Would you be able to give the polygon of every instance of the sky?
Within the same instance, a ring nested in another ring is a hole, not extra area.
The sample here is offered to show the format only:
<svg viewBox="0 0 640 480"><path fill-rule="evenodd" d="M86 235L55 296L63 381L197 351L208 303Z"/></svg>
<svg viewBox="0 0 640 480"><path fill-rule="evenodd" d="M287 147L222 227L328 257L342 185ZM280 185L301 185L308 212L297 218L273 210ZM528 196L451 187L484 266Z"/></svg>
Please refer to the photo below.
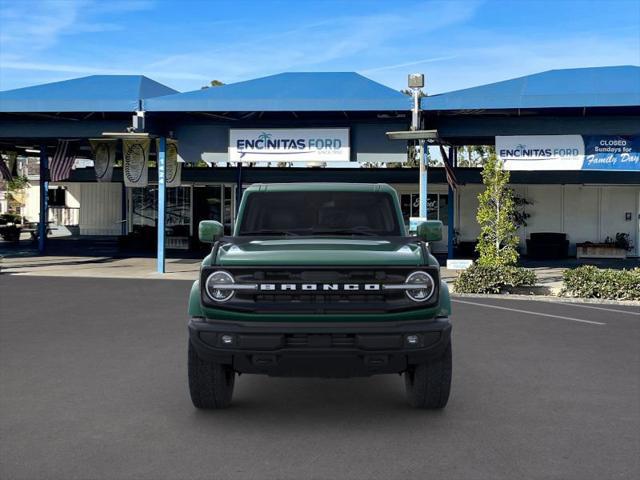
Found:
<svg viewBox="0 0 640 480"><path fill-rule="evenodd" d="M640 0L574 1L482 0L419 1L385 0L210 1L128 0L0 0L0 91L94 74L142 74L181 91L195 90L215 79L230 83L287 71L355 71L398 90L406 86L406 74L418 71L426 75L426 92L431 94L460 89L552 69L612 65L640 65Z"/></svg>

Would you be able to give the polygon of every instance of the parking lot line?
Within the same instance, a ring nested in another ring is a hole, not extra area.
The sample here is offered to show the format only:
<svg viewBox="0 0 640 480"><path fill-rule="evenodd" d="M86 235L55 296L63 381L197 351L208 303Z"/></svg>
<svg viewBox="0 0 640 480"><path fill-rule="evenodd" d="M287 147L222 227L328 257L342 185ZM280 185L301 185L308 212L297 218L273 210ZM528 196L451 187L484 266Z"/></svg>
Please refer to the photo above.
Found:
<svg viewBox="0 0 640 480"><path fill-rule="evenodd" d="M456 299L452 299L452 302L454 302L471 305L497 309L514 312L547 317L555 318L577 322L582 323L597 325L606 325L606 323L587 320L575 318L532 311L499 306L495 305L476 302L465 301Z"/></svg>
<svg viewBox="0 0 640 480"><path fill-rule="evenodd" d="M614 309L596 306L582 304L578 303L570 302L562 302L561 305L566 305L578 307L587 308L606 311L609 312L620 313L638 316L640 316L640 312L635 312L626 310ZM543 303L547 303L550 304L555 302L547 301Z"/></svg>

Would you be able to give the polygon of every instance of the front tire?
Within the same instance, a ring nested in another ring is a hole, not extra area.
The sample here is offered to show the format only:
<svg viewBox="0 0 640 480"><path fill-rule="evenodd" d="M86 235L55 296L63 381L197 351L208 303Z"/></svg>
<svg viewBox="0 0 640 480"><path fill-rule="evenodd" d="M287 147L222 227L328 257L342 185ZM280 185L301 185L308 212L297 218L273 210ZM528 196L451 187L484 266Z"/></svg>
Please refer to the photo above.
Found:
<svg viewBox="0 0 640 480"><path fill-rule="evenodd" d="M445 407L448 401L450 391L452 372L452 358L451 343L450 341L442 355L430 361L412 366L404 373L407 399L410 405L417 408L430 409L440 409Z"/></svg>
<svg viewBox="0 0 640 480"><path fill-rule="evenodd" d="M200 358L191 342L189 342L188 353L188 369L189 387L191 399L194 406L199 409L219 409L228 407L232 399L235 380L235 373L231 366L218 363L205 361Z"/></svg>

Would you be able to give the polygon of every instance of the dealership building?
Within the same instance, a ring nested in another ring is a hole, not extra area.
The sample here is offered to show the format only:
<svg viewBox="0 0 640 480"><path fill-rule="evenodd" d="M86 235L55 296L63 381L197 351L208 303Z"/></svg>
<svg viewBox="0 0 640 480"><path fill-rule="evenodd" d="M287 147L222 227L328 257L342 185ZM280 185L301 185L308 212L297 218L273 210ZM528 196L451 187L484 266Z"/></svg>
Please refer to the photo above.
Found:
<svg viewBox="0 0 640 480"><path fill-rule="evenodd" d="M285 73L223 86L182 93L142 76L94 76L0 92L0 149L6 156L14 152L21 157L40 157L40 173L32 168L23 215L34 222L45 209L50 220L77 235L115 239L123 248L152 249L157 245L179 252L202 248L196 237L199 220L219 219L231 233L240 190L253 183L288 182L382 182L392 184L399 196L406 223L419 214L419 169L400 166L407 160L407 140L392 140L387 133L411 130L411 97L355 73ZM450 167L428 167L427 219L439 219L446 226L443 241L432 245L436 254L469 258L479 231L475 216L482 183L480 168L460 166L461 146L492 145L511 171L511 183L519 202L524 223L518 231L525 256L535 233L561 233L568 242L567 255L576 256L577 245L589 242L596 244L625 233L632 244L628 256L640 256L640 66L623 66L552 71L422 98L419 130L432 132L427 140L442 151ZM61 140L70 140L79 158L95 159L95 165L83 167L80 161L67 179L51 183L43 166L57 155Z"/></svg>

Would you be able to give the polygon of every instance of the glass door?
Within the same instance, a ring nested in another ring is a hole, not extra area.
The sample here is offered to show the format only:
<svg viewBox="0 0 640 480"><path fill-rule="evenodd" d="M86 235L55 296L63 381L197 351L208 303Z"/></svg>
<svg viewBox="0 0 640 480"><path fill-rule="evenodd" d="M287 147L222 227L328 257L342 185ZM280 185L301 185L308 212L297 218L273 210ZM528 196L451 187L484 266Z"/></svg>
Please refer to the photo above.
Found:
<svg viewBox="0 0 640 480"><path fill-rule="evenodd" d="M427 193L427 219L432 220L440 220L443 224L443 237L442 241L432 243L432 251L440 253L447 251L448 225L449 220L448 215L448 194L444 193ZM403 193L400 197L402 213L406 228L408 229L410 217L419 217L419 193Z"/></svg>

